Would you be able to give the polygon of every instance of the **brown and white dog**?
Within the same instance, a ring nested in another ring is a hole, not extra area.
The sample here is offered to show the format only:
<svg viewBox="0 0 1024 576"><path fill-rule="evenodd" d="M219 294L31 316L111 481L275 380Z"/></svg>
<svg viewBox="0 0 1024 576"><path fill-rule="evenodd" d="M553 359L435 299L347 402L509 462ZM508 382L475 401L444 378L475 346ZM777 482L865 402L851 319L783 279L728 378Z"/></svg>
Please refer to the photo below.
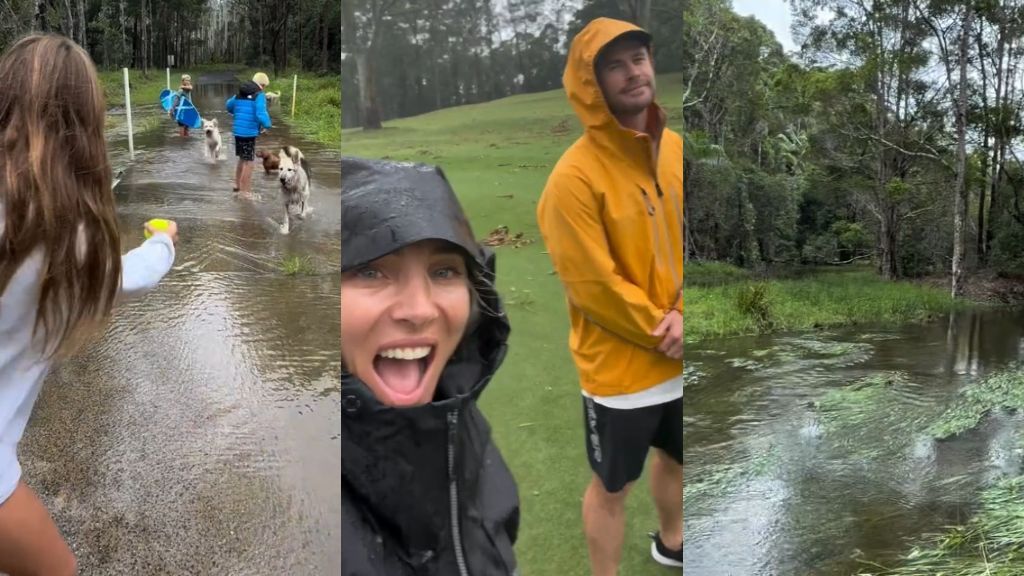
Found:
<svg viewBox="0 0 1024 576"><path fill-rule="evenodd" d="M301 151L296 147L288 145L282 148L278 154L279 166L279 179L284 210L284 219L280 227L280 232L285 235L290 232L291 218L305 219L313 210L309 203L310 194L309 167Z"/></svg>
<svg viewBox="0 0 1024 576"><path fill-rule="evenodd" d="M258 150L255 155L262 159L262 163L266 174L268 174L273 170L279 170L279 155L271 153L265 150Z"/></svg>
<svg viewBox="0 0 1024 576"><path fill-rule="evenodd" d="M266 91L265 95L268 105L271 105L280 100L281 92L274 92Z"/></svg>

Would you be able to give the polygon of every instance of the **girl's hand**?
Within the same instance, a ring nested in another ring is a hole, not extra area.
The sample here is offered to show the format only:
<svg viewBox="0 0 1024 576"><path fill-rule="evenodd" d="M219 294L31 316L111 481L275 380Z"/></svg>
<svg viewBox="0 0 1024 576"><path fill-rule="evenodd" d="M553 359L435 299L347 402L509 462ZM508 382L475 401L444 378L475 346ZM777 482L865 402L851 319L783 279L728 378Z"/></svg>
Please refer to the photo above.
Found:
<svg viewBox="0 0 1024 576"><path fill-rule="evenodd" d="M144 226L147 231L151 234L166 234L172 241L172 243L177 244L178 240L178 228L176 222L167 219L166 225L158 229L153 227L147 222Z"/></svg>

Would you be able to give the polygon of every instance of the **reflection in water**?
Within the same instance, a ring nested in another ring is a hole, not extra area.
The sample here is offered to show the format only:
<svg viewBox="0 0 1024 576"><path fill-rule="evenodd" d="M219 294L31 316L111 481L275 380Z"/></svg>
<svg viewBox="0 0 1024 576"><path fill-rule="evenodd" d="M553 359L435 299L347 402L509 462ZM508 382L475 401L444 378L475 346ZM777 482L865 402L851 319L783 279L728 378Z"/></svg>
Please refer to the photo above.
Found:
<svg viewBox="0 0 1024 576"><path fill-rule="evenodd" d="M1000 475L1021 473L1019 415L1000 414L987 418L978 428L951 440L936 442L923 432L943 412L962 388L993 371L1024 359L1024 314L1004 311L960 312L941 322L878 330L855 329L796 335L768 336L710 341L687 348L687 402L684 428L687 463L686 511L687 531L685 570L692 576L809 574L846 576L868 566L862 561L889 563L907 551L915 539L966 519L975 507L979 488Z"/></svg>
<svg viewBox="0 0 1024 576"><path fill-rule="evenodd" d="M262 202L235 200L230 187L236 160L224 101L236 87L199 80L195 102L204 115L220 119L227 159L215 164L203 161L201 137L180 138L170 122L136 140L137 158L116 190L125 247L140 243L142 222L156 216L177 220L182 231L175 270L153 294L120 308L103 338L53 372L46 384L21 450L27 481L41 492L77 553L83 574L327 574L340 572L340 460L337 441L340 413L337 394L339 361L338 303L339 203L340 175L337 154L291 136L280 121L262 142L270 147L296 143L312 163L314 216L282 238L266 217L279 218L275 177L254 172L254 189L262 194ZM288 277L279 270L282 258L308 257L318 273ZM122 140L111 143L115 164L126 147Z"/></svg>

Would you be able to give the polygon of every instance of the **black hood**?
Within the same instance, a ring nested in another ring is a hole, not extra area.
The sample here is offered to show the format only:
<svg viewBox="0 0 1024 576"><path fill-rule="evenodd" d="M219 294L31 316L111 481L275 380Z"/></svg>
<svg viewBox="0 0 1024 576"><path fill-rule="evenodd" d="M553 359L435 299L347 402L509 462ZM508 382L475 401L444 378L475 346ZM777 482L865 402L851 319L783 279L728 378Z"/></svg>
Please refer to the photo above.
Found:
<svg viewBox="0 0 1024 576"><path fill-rule="evenodd" d="M262 90L259 85L252 81L246 81L241 84L239 90L239 96L245 98L251 99Z"/></svg>
<svg viewBox="0 0 1024 576"><path fill-rule="evenodd" d="M476 241L471 228L454 193L440 168L430 165L351 158L342 158L343 185L342 192L342 272L372 261L418 241L430 239L445 240L461 248L479 267L486 266L489 255Z"/></svg>
<svg viewBox="0 0 1024 576"><path fill-rule="evenodd" d="M437 167L420 164L343 157L341 164L342 178L341 201L341 257L343 273L420 241L434 239L450 242L464 252L482 304L478 320L470 327L441 376L435 401L469 395L477 396L503 359L510 328L501 301L493 287L495 280L495 257L493 252L478 243L458 200L442 171ZM343 373L343 388L366 387L351 374Z"/></svg>
<svg viewBox="0 0 1024 576"><path fill-rule="evenodd" d="M342 271L347 271L422 240L437 239L448 241L464 250L481 303L479 319L471 325L441 374L433 402L422 406L397 408L381 404L363 382L343 368L341 379L343 476L344 497L358 503L378 534L383 534L412 559L424 550L436 550L447 534L449 474L446 470L446 450L456 449L459 483L472 493L482 466L484 448L490 443L489 430L475 402L504 359L510 327L494 285L495 255L475 241L470 225L441 170L430 166L344 157L342 161L341 216ZM460 415L458 440L453 442L453 415Z"/></svg>

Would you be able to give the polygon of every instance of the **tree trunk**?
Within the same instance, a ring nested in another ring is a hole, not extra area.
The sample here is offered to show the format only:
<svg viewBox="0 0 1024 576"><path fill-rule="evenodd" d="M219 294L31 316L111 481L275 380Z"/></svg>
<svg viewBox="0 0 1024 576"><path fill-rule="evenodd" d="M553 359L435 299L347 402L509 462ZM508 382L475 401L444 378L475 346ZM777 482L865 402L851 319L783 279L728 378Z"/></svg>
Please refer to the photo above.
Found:
<svg viewBox="0 0 1024 576"><path fill-rule="evenodd" d="M46 0L39 0L36 4L35 27L42 32L48 32L48 25L46 16L47 14L47 4Z"/></svg>
<svg viewBox="0 0 1024 576"><path fill-rule="evenodd" d="M885 73L882 66L876 66L875 91L875 128L878 139L876 146L877 162L873 209L879 221L878 243L877 248L879 259L879 272L884 280L895 280L898 276L896 245L896 222L891 204L888 200L887 186L890 178L887 160L888 152L882 141L886 135L887 127L886 90ZM878 62L885 62L880 33L876 32L878 39Z"/></svg>
<svg viewBox="0 0 1024 576"><path fill-rule="evenodd" d="M122 43L121 50L121 64L123 64L128 52L126 32L125 5L125 0L120 0L119 4L120 16L120 26Z"/></svg>
<svg viewBox="0 0 1024 576"><path fill-rule="evenodd" d="M983 267L987 262L987 256L985 242L985 218L986 198L991 179L990 163L991 157L991 109L987 91L989 83L986 62L987 57L983 49L984 24L980 22L976 32L976 36L982 85L981 94L984 127L982 133L982 176L979 183L978 194L979 201L978 206L977 234L975 251L979 267ZM996 100L998 103L998 88L997 90Z"/></svg>
<svg viewBox="0 0 1024 576"><path fill-rule="evenodd" d="M987 262L988 258L985 245L985 228L986 222L985 218L986 200L988 185L989 163L990 159L989 150L989 140L988 127L986 126L983 135L983 140L982 173L984 176L979 184L978 191L978 210L977 227L976 248L977 258L979 267L983 267Z"/></svg>
<svg viewBox="0 0 1024 576"><path fill-rule="evenodd" d="M374 65L373 61L372 46L368 46L367 52L355 55L359 87L361 123L364 130L371 130L382 129L381 117L377 100Z"/></svg>
<svg viewBox="0 0 1024 576"><path fill-rule="evenodd" d="M77 38L76 19L71 4L71 0L64 0L64 14L62 18L62 33L73 40Z"/></svg>
<svg viewBox="0 0 1024 576"><path fill-rule="evenodd" d="M141 56L143 77L148 79L149 63L149 43L147 19L148 12L147 7L147 0L142 0L139 15L141 22L140 28L141 38Z"/></svg>
<svg viewBox="0 0 1024 576"><path fill-rule="evenodd" d="M87 23L85 15L85 0L77 0L76 4L77 7L80 35L78 42L82 48L88 52L88 41L87 37L88 33L87 27Z"/></svg>
<svg viewBox="0 0 1024 576"><path fill-rule="evenodd" d="M961 33L959 49L959 96L956 108L957 156L956 179L956 195L954 203L954 245L952 265L952 280L951 293L955 299L963 294L963 280L964 256L966 244L965 224L967 219L966 154L967 75L967 58L968 40L974 13L972 8L966 7Z"/></svg>
<svg viewBox="0 0 1024 576"><path fill-rule="evenodd" d="M327 71L327 64L329 41L328 29L325 19L322 23L323 30L321 40L321 56L320 71ZM324 12L326 13L326 8L327 4L325 1L325 8Z"/></svg>
<svg viewBox="0 0 1024 576"><path fill-rule="evenodd" d="M628 19L640 27L649 30L650 26L650 0L619 0L620 6L627 15Z"/></svg>
<svg viewBox="0 0 1024 576"><path fill-rule="evenodd" d="M893 209L885 209L880 224L880 231L879 235L880 245L880 271L883 279L890 281L895 280L899 277L898 254L897 250L898 226Z"/></svg>

